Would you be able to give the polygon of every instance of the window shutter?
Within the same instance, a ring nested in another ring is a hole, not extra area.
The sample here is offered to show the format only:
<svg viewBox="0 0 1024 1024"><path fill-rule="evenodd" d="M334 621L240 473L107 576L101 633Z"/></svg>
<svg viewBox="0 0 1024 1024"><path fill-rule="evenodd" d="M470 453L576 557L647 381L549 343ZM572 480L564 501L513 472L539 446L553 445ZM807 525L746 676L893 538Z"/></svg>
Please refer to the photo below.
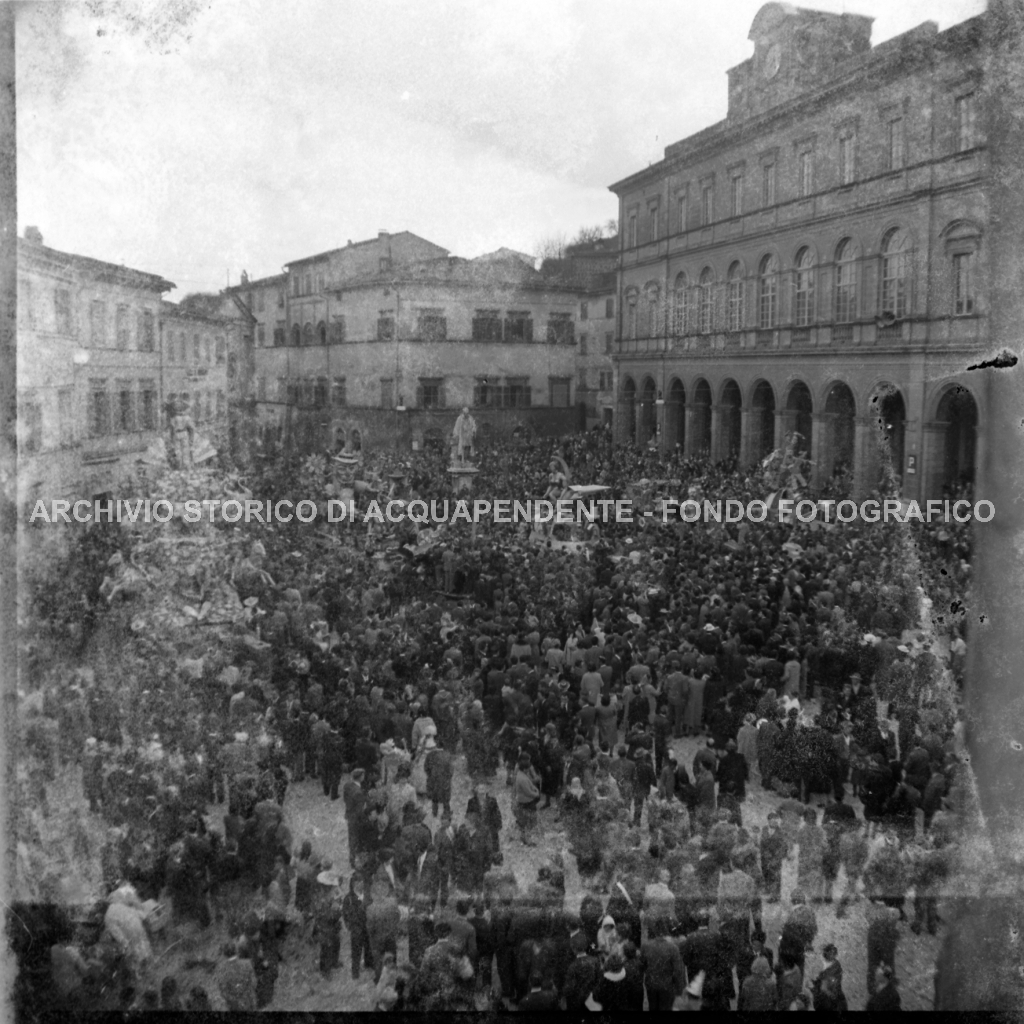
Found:
<svg viewBox="0 0 1024 1024"><path fill-rule="evenodd" d="M531 386L527 384L524 389L524 403L525 407L530 407L532 403L532 399Z"/></svg>

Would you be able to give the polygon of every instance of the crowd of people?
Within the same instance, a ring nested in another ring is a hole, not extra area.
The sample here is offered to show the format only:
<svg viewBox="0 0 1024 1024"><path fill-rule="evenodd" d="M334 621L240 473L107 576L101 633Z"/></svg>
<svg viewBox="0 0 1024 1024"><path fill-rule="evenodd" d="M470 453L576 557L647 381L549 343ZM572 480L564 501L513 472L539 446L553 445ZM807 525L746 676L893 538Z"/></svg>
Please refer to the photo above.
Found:
<svg viewBox="0 0 1024 1024"><path fill-rule="evenodd" d="M818 973L808 963L824 907L840 918L867 899L867 1009L899 1009L897 921L935 935L940 891L951 871L961 791L960 724L949 696L963 672L964 646L955 624L949 651L918 634L918 581L903 566L908 533L857 522L826 529L794 523L668 525L603 523L585 555L552 548L522 525L482 524L478 530L343 526L329 560L294 559L295 527L254 540L231 576L240 599L258 598L260 644L124 694L88 668L66 673L48 688L27 732L35 799L44 801L59 763L80 765L84 800L107 831L98 851L80 828L81 853L101 860L104 896L52 950L55 992L84 1006L250 1010L272 1005L282 958L307 957L325 979L341 969L370 985L378 1009L846 1009L840 950L825 943ZM684 494L765 498L763 475L613 444L602 433L560 439L558 450L576 480L627 493L641 480L668 480ZM218 938L208 986L190 986L101 927L114 895L173 911L146 921L154 949L185 921ZM480 493L543 494L552 442L523 440L478 452ZM916 547L921 566L945 601L968 584L968 537L927 535ZM384 454L367 459L367 476L398 479L406 495L442 499L449 486L445 458L426 451L411 466ZM292 834L288 793L311 786L338 810L338 840ZM789 907L779 937L765 934L766 905ZM520 864L537 864L536 843L553 832L561 837L527 879ZM772 806L763 826L748 810L754 793ZM796 858L797 886L783 892L783 864ZM473 790L464 808L452 803L462 777ZM912 677L926 685L892 693L892 681ZM566 878L576 873L583 898L568 898Z"/></svg>

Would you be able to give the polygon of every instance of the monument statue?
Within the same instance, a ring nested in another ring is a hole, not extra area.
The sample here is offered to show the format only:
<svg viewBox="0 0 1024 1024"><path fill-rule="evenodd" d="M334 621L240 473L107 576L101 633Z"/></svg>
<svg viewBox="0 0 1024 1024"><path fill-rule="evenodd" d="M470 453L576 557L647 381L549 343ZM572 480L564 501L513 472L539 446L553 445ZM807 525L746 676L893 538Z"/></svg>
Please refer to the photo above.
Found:
<svg viewBox="0 0 1024 1024"><path fill-rule="evenodd" d="M477 427L475 421L469 412L468 406L463 408L455 423L452 434L452 453L453 465L464 466L469 464L469 458L472 454Z"/></svg>
<svg viewBox="0 0 1024 1024"><path fill-rule="evenodd" d="M193 446L195 439L195 425L187 409L187 405L176 400L172 405L170 421L171 447L171 457L175 468L189 470L193 468Z"/></svg>

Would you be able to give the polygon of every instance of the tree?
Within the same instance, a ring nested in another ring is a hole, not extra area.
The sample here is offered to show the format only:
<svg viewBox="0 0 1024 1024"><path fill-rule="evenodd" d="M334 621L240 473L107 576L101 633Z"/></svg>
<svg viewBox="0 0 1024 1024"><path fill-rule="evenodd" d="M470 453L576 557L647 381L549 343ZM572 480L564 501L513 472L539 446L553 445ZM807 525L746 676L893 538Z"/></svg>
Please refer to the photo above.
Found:
<svg viewBox="0 0 1024 1024"><path fill-rule="evenodd" d="M578 245L592 243L602 239L604 230L600 225L585 227L581 227L572 241L571 245Z"/></svg>
<svg viewBox="0 0 1024 1024"><path fill-rule="evenodd" d="M562 232L558 232L541 239L536 245L535 256L542 261L547 260L559 260L564 258L568 242L567 236Z"/></svg>

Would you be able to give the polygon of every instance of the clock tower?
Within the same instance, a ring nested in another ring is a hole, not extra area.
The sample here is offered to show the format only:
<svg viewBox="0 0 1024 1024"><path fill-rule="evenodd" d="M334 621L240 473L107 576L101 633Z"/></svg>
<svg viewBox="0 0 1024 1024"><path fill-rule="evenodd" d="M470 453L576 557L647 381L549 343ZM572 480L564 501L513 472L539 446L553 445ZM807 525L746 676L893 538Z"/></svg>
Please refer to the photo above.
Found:
<svg viewBox="0 0 1024 1024"><path fill-rule="evenodd" d="M871 18L857 15L839 15L800 8L784 3L773 2L764 5L755 16L748 38L754 43L754 56L729 71L729 119L753 116L810 90L832 77L838 65L856 55L870 51Z"/></svg>

